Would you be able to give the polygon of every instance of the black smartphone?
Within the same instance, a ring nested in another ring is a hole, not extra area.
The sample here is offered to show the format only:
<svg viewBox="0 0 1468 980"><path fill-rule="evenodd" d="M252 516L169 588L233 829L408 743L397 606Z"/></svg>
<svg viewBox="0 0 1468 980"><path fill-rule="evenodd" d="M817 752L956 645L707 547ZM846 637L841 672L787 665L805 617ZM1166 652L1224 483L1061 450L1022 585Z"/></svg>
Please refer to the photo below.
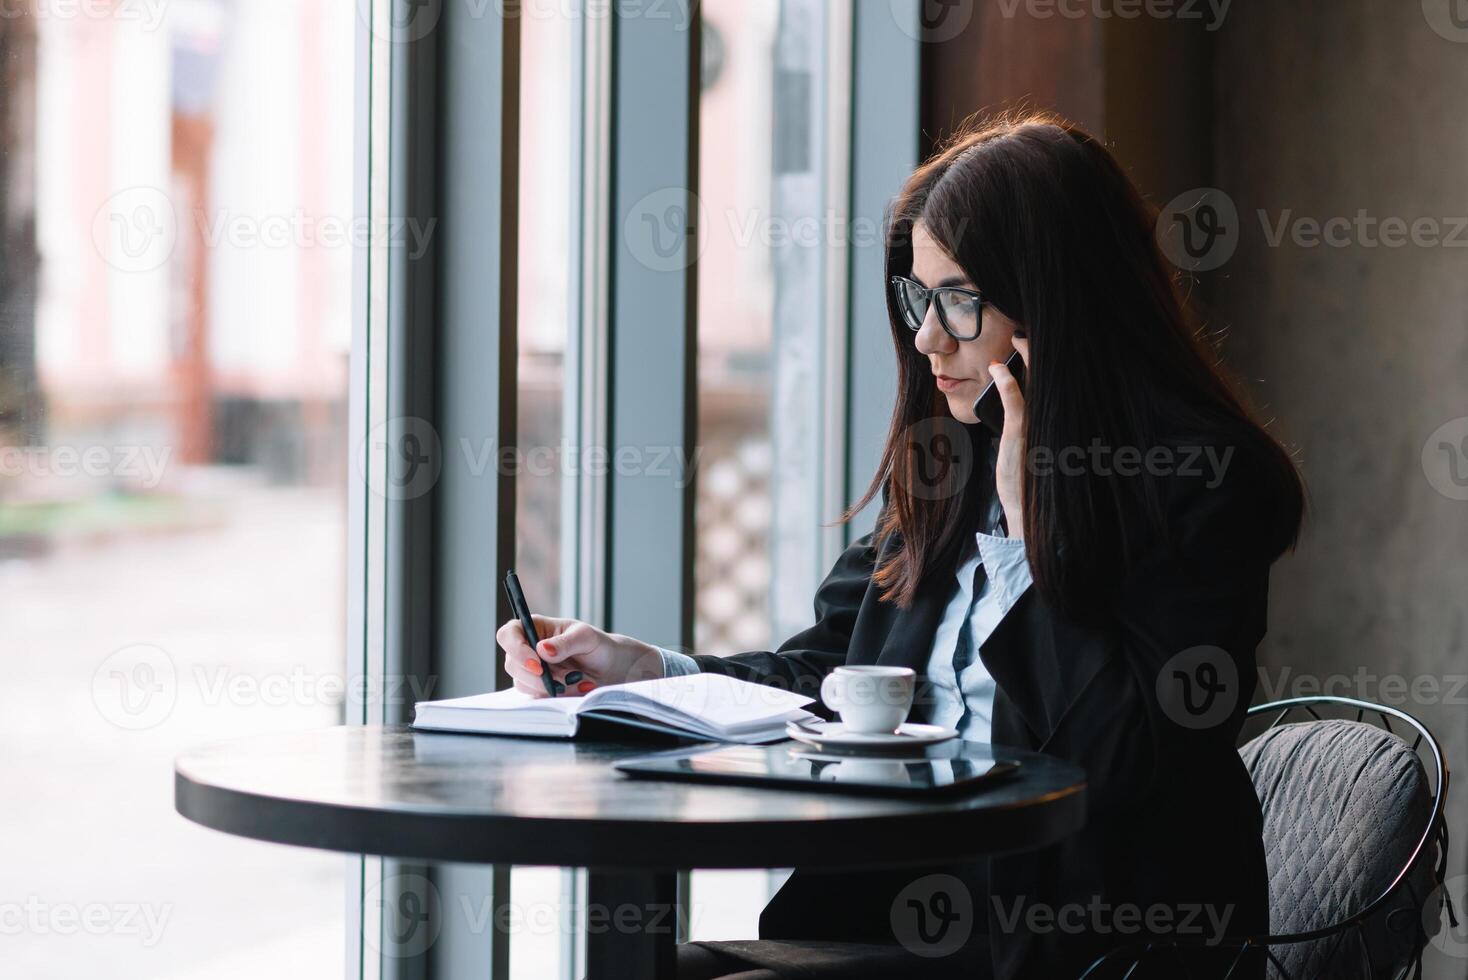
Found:
<svg viewBox="0 0 1468 980"><path fill-rule="evenodd" d="M975 416L997 437L1002 435L1004 423L1004 411L999 391L991 380L976 401L974 407ZM1023 392L1025 384L1025 364L1019 352L1014 350L1004 363L1013 375Z"/></svg>

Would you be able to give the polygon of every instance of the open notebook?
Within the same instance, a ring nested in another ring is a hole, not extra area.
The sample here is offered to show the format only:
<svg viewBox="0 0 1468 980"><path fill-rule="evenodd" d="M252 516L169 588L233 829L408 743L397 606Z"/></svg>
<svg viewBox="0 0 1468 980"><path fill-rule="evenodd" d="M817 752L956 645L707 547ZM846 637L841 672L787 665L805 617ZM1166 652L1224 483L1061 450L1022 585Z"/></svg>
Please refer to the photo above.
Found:
<svg viewBox="0 0 1468 980"><path fill-rule="evenodd" d="M582 718L594 718L691 738L752 744L783 739L787 721L815 717L803 708L814 700L794 693L717 674L700 673L603 687L583 697L535 698L512 689L462 698L416 703L413 728L423 730L574 738Z"/></svg>

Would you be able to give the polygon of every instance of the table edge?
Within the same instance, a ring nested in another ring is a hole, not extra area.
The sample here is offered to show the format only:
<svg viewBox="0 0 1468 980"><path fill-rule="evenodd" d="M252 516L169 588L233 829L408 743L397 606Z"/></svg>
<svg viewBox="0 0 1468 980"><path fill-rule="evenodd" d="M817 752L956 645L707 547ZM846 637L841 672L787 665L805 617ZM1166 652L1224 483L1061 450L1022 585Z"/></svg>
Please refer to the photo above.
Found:
<svg viewBox="0 0 1468 980"><path fill-rule="evenodd" d="M536 817L436 811L380 810L350 804L299 800L213 785L194 779L175 765L175 811L186 819L216 831L267 842L325 850L413 860L631 870L799 867L822 868L884 867L962 861L1045 847L1077 832L1085 825L1087 782L1002 807L794 821L775 820L745 825L735 821L681 822L673 826L639 820ZM954 842L977 842L998 836L1017 843L1000 848L954 849ZM685 850L700 851L698 860L663 858L675 838ZM873 855L872 840L893 842L892 848ZM864 860L853 863L847 854L861 851ZM750 829L756 830L760 843L749 843ZM974 831L976 819L984 824L981 834Z"/></svg>

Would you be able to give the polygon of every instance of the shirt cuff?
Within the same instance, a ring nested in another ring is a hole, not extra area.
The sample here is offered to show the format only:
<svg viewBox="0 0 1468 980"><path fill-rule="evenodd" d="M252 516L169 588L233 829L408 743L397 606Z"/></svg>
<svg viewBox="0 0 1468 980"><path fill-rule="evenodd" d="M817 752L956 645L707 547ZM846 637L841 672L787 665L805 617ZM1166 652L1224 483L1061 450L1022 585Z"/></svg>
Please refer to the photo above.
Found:
<svg viewBox="0 0 1468 980"><path fill-rule="evenodd" d="M661 657L665 677L675 677L699 673L700 669L696 661L690 656L663 648L659 647L657 649Z"/></svg>
<svg viewBox="0 0 1468 980"><path fill-rule="evenodd" d="M988 579L997 591L1002 611L1007 614L1033 582L1024 540L980 533L977 537L981 559Z"/></svg>

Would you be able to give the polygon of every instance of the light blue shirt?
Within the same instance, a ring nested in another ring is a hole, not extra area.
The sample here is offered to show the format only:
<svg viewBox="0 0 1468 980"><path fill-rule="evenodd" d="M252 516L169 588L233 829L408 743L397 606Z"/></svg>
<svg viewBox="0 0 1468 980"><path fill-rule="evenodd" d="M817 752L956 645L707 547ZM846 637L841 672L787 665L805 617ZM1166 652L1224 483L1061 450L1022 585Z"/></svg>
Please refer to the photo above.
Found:
<svg viewBox="0 0 1468 980"><path fill-rule="evenodd" d="M933 645L925 671L930 684L933 701L928 722L957 729L963 739L984 742L990 741L996 684L978 654L978 650L1033 582L1023 540L1002 536L998 523L1002 510L996 498L986 524L993 533L976 533L975 544L955 572L954 590L934 634ZM981 563L986 573L976 596L973 585ZM954 669L956 661L964 664L959 672Z"/></svg>
<svg viewBox="0 0 1468 980"><path fill-rule="evenodd" d="M990 741L996 684L978 655L978 650L1033 582L1023 540L1003 536L999 521L1003 511L996 495L984 524L991 533L976 533L974 545L956 571L953 592L936 630L925 672L931 686L933 703L928 722L957 729L963 739L984 742ZM660 648L666 677L698 672L698 665L690 656ZM980 563L987 573L975 596L974 583ZM960 641L964 641L964 651L958 650ZM955 662L964 664L956 672Z"/></svg>

